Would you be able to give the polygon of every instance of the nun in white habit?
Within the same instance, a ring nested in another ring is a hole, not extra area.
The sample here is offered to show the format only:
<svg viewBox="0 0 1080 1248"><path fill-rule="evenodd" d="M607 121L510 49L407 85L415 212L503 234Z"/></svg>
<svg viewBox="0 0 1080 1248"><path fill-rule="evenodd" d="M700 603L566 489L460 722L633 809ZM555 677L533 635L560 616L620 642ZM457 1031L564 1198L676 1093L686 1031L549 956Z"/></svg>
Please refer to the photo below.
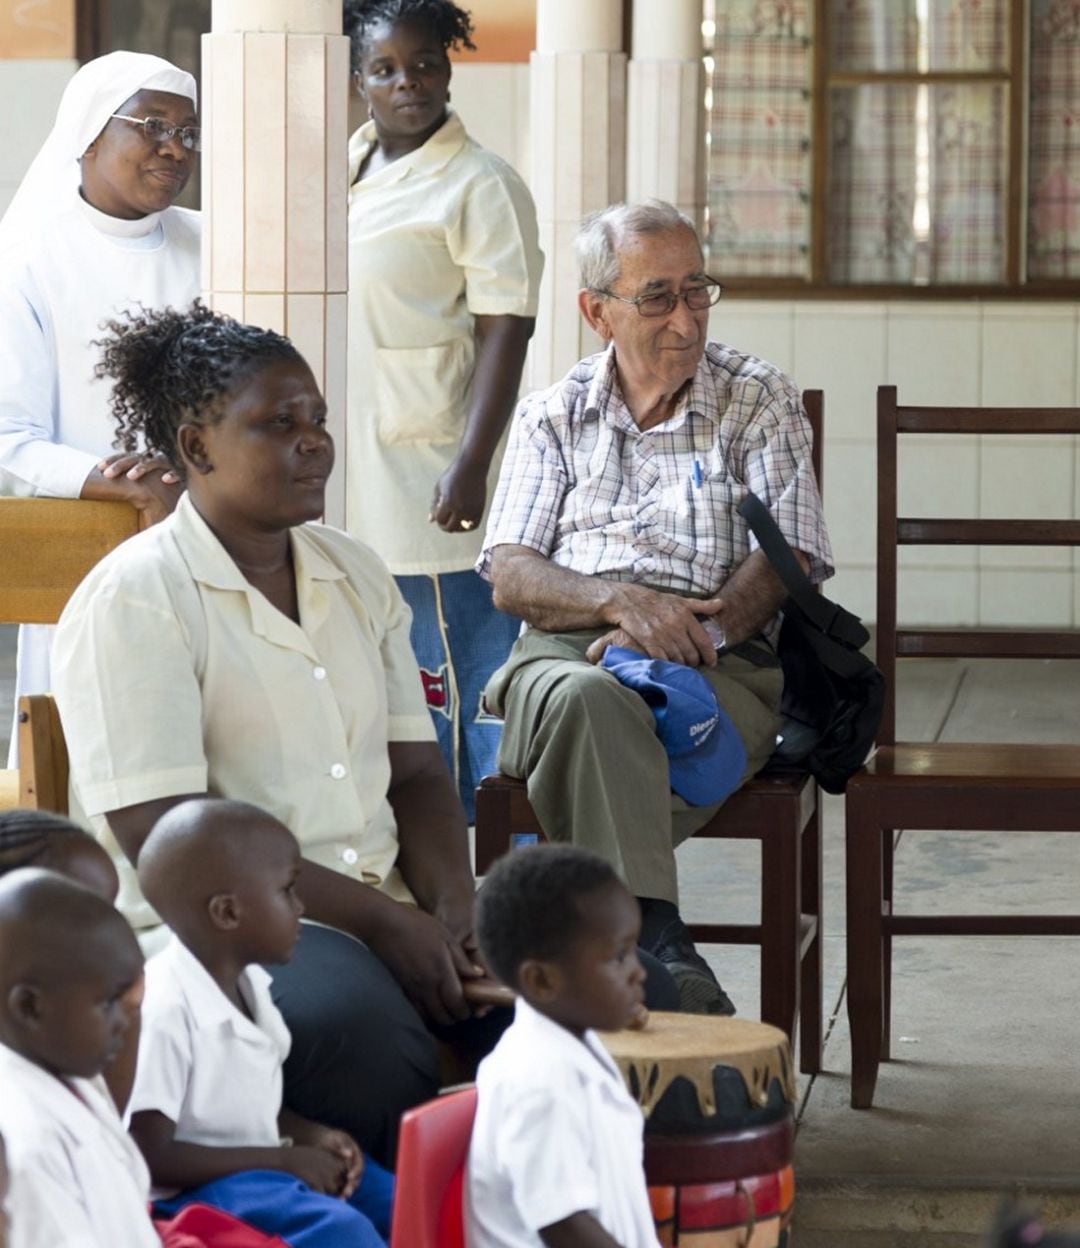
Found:
<svg viewBox="0 0 1080 1248"><path fill-rule="evenodd" d="M0 223L0 495L128 500L152 523L170 513L181 488L165 463L114 453L109 384L93 376L99 352L93 344L104 322L138 305L151 309L187 306L199 293L200 214L173 205L190 177L199 143L195 78L161 58L120 51L90 61L76 73L63 94L53 128ZM16 696L48 690L51 629L37 626L20 630Z"/></svg>

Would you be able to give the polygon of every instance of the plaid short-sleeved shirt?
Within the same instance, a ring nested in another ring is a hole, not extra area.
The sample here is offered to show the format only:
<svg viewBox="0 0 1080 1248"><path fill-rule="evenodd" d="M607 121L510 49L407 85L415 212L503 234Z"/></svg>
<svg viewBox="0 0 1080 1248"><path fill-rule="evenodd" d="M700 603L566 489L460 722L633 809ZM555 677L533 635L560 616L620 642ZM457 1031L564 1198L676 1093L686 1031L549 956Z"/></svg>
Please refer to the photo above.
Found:
<svg viewBox="0 0 1080 1248"><path fill-rule="evenodd" d="M514 419L477 571L489 577L492 548L505 543L529 547L574 571L689 593L714 594L756 545L736 507L752 490L769 508L789 543L809 558L811 580L822 581L833 574L832 555L812 466L810 430L796 385L771 364L712 341L670 419L643 432L636 425L619 389L613 348L583 360L557 385L524 399Z"/></svg>

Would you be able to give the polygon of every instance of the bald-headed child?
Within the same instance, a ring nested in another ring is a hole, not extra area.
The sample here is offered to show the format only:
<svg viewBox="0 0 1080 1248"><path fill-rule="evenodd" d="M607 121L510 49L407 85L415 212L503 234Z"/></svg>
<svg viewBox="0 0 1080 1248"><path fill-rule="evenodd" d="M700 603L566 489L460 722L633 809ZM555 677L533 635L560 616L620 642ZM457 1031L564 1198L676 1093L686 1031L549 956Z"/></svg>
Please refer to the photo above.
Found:
<svg viewBox="0 0 1080 1248"><path fill-rule="evenodd" d="M477 1074L478 1102L467 1167L465 1228L467 1248L659 1248L643 1172L643 1117L594 1029L613 1031L639 1023L643 1010L645 973L636 953L641 920L639 905L605 859L569 845L543 845L515 850L495 863L477 897L477 932L485 962L501 981L519 993L513 1022Z"/></svg>
<svg viewBox="0 0 1080 1248"><path fill-rule="evenodd" d="M5 1138L11 1183L6 1205L10 1218L10 1248L161 1248L148 1213L149 1173L139 1152L125 1131L101 1075L120 1050L131 1020L124 1001L142 975L143 958L130 926L110 903L79 883L41 868L19 868L0 878L0 1130Z"/></svg>
<svg viewBox="0 0 1080 1248"><path fill-rule="evenodd" d="M62 815L43 810L15 809L0 813L0 877L25 865L46 868L83 884L112 904L119 892L119 879L110 855L89 833ZM139 1035L139 1010L142 993L141 976L123 1002L130 1018L122 1050L106 1069L103 1076L120 1114L124 1113L133 1082Z"/></svg>
<svg viewBox="0 0 1080 1248"><path fill-rule="evenodd" d="M388 1230L393 1181L345 1132L314 1123L282 1107L282 1068L291 1044L288 1030L270 995L270 977L261 965L288 962L298 938L303 907L295 889L301 865L298 842L279 821L252 806L232 801L197 799L174 807L157 823L139 853L138 872L142 892L174 933L169 945L148 962L138 1069L130 1106L130 1130L148 1162L154 1184L155 1212L168 1217L194 1200L219 1208L300 1248L382 1248Z"/></svg>

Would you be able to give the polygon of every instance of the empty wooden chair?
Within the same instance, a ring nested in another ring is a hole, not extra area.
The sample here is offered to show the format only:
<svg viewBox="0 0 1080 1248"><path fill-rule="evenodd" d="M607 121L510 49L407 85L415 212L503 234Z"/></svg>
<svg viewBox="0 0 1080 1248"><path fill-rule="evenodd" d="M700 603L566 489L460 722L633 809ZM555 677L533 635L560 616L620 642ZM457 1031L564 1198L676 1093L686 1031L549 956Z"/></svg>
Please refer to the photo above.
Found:
<svg viewBox="0 0 1080 1248"><path fill-rule="evenodd" d="M908 935L1080 935L1079 915L898 915L892 910L894 830L1009 831L1080 831L1080 744L990 744L897 742L895 727L897 659L927 657L1080 658L1080 635L1076 631L1021 629L916 629L897 625L898 547L911 544L1075 547L1080 541L1080 520L935 519L898 517L898 442L903 435L1074 435L1080 433L1080 409L900 407L895 386L878 390L878 487L877 660L889 689L876 752L864 769L851 778L846 791L847 995L852 1047L852 1106L870 1108L880 1061L889 1056L892 937Z"/></svg>

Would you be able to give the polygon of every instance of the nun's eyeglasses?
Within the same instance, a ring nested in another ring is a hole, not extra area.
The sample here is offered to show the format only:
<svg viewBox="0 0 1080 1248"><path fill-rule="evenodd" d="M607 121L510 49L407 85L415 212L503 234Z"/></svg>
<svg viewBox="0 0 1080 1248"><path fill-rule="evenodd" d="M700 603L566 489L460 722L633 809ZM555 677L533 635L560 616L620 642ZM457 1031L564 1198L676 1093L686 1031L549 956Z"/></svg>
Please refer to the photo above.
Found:
<svg viewBox="0 0 1080 1248"><path fill-rule="evenodd" d="M120 114L112 114L112 118L124 120L142 129L144 140L149 144L156 147L177 138L185 150L192 151L199 151L201 146L201 129L197 126L172 126L160 118L137 118Z"/></svg>

